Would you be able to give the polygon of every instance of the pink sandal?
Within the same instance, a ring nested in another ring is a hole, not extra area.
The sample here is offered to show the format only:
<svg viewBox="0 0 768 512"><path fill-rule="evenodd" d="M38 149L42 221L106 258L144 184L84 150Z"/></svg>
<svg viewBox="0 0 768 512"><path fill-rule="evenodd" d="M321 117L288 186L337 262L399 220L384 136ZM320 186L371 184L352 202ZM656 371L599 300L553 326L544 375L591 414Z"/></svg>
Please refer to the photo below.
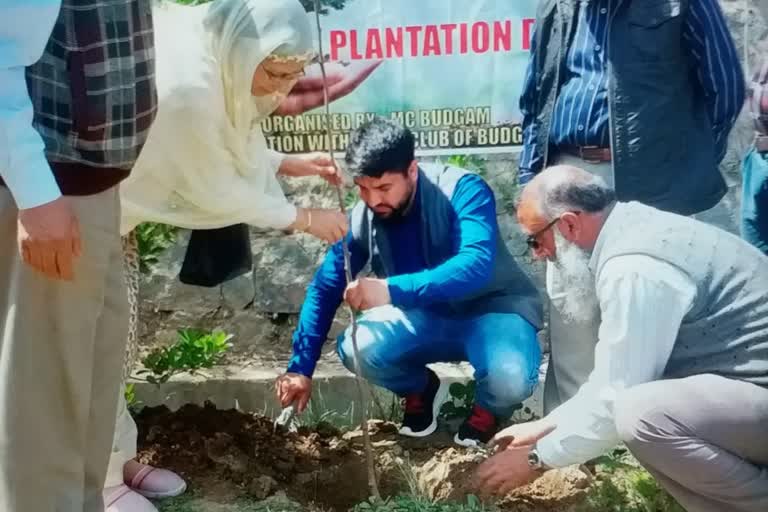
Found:
<svg viewBox="0 0 768 512"><path fill-rule="evenodd" d="M104 489L104 501L106 512L158 512L154 505L141 495L134 491L126 485L121 485Z"/></svg>
<svg viewBox="0 0 768 512"><path fill-rule="evenodd" d="M174 472L167 470L153 467L135 462L135 464L139 464L141 467L130 480L126 480L126 484L132 489L146 498L157 499L169 498L177 496L181 494L186 490L187 486L184 480Z"/></svg>

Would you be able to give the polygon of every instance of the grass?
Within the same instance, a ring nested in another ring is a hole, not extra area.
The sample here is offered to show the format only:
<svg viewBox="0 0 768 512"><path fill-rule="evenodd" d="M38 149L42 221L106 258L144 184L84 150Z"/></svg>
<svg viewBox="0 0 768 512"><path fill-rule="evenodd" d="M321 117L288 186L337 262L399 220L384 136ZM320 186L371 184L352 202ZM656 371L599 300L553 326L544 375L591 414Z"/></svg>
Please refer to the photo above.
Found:
<svg viewBox="0 0 768 512"><path fill-rule="evenodd" d="M352 401L345 411L338 411L331 408L323 394L320 390L315 390L305 412L296 416L297 426L315 428L323 424L328 424L343 431L359 427L359 412L354 408L359 406L356 401ZM372 387L368 386L370 397L368 405L369 419L374 420L381 420L389 422L401 422L403 413L399 398L394 395L384 397L380 394L376 393Z"/></svg>
<svg viewBox="0 0 768 512"><path fill-rule="evenodd" d="M598 459L596 469L598 478L598 482L592 487L580 512L586 512L596 510L603 512L686 512L660 485L656 480L635 461L626 449L619 448Z"/></svg>
<svg viewBox="0 0 768 512"><path fill-rule="evenodd" d="M302 414L295 417L298 426L314 429L324 424L329 424L338 429L345 430L355 427L355 402L351 402L347 410L340 412L327 407L327 402L323 394L320 390L315 390L305 410Z"/></svg>
<svg viewBox="0 0 768 512"><path fill-rule="evenodd" d="M469 496L466 502L462 503L439 503L422 498L408 495L403 495L379 502L373 501L363 502L351 510L354 512L491 512L495 509L486 508L476 496Z"/></svg>
<svg viewBox="0 0 768 512"><path fill-rule="evenodd" d="M573 510L577 512L685 512L624 449L617 449L596 461L597 481L589 491L584 501ZM350 512L496 512L509 511L484 504L475 496L469 495L464 502L435 502L426 497L415 478L414 467L407 459L399 465L406 485L402 494L380 502L370 500L357 504ZM274 496L264 501L256 501L246 498L236 499L226 503L217 502L192 491L178 498L162 501L157 505L160 512L328 512L312 507L304 507L283 497Z"/></svg>
<svg viewBox="0 0 768 512"><path fill-rule="evenodd" d="M197 512L197 508L194 504L195 499L192 491L189 491L181 496L156 503L159 512Z"/></svg>
<svg viewBox="0 0 768 512"><path fill-rule="evenodd" d="M306 507L283 496L273 496L262 501L257 501L247 498L240 498L228 503L223 503L206 499L205 497L193 492L189 492L176 498L155 502L158 512L327 512L315 507Z"/></svg>

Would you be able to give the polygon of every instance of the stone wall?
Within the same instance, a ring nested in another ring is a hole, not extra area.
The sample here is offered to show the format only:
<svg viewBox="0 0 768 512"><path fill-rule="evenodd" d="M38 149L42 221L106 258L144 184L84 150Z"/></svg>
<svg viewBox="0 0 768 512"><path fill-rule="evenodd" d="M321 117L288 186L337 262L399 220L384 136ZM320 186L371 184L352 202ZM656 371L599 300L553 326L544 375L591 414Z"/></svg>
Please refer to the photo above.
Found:
<svg viewBox="0 0 768 512"><path fill-rule="evenodd" d="M325 245L305 235L291 235L253 230L254 271L219 288L210 289L184 286L177 278L189 234L182 233L177 244L162 256L160 263L142 284L142 346L143 350L174 340L176 329L189 327L222 328L235 334L233 350L228 362L232 364L283 368L290 354L290 337L300 309L305 289L326 250ZM499 221L505 241L531 274L542 285L542 268L531 262L525 251L524 237L520 233L514 219L512 200L515 194L516 155L493 156L487 163L485 175L498 196ZM729 194L716 209L703 215L705 219L733 231L737 230L740 184L739 160L746 150L752 135L751 124L744 112L732 134L729 150L721 168L730 186ZM722 4L729 18L730 27L742 52L744 48L745 19L748 23L750 63L754 63L759 50L764 56L768 50L768 23L756 8L758 0L752 0L753 6L746 17L744 10L745 0L722 0ZM305 206L335 206L335 195L320 179L285 181L286 191L295 203ZM334 365L333 343L326 343L324 360ZM346 313L341 309L331 337L343 327Z"/></svg>

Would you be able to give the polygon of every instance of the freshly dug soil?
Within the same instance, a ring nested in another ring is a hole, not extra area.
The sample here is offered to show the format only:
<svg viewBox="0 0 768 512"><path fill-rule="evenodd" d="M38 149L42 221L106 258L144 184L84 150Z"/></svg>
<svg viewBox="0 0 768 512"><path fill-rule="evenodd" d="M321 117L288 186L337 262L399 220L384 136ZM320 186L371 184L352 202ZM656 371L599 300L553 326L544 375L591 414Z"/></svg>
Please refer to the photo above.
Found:
<svg viewBox="0 0 768 512"><path fill-rule="evenodd" d="M321 423L311 430L302 427L294 434L281 427L276 428L270 419L233 410L219 410L209 405L202 407L188 405L173 413L164 407L143 409L136 418L139 431L139 461L174 470L187 480L192 491L202 495L228 496L235 500L245 497L255 500L263 500L280 493L308 507L315 505L321 510L346 511L369 496L362 432L358 431L342 433L330 425ZM438 433L424 440L407 439L398 435L396 424L372 421L370 427L377 463L380 490L385 497L414 491L438 500L463 500L472 471L482 459L481 454L453 446L449 433ZM584 495L586 476L578 472L555 472L504 500L503 510L531 512L566 511Z"/></svg>

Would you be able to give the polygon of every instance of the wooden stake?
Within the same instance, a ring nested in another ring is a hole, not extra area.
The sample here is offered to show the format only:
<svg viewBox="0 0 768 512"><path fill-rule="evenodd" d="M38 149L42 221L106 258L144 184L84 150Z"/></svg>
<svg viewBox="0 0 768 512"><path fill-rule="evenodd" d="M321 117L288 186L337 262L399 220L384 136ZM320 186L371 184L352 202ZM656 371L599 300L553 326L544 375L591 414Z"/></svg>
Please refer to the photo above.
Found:
<svg viewBox="0 0 768 512"><path fill-rule="evenodd" d="M367 464L368 480L371 496L378 500L382 500L378 487L375 469L375 462L368 427L368 409L363 389L364 385L360 365L360 357L357 340L357 322L355 311L348 304L348 308L351 324L351 338L353 347L357 390L362 409L362 428L364 445ZM329 156L334 166L336 166L332 143L332 133L328 87L324 59L322 39L322 31L320 19L320 0L314 0L314 9L317 28L319 59L323 81L323 86L328 148ZM342 244L347 284L354 280L351 272L350 255L346 238L342 238ZM341 212L346 215L342 185L340 184L335 187Z"/></svg>

